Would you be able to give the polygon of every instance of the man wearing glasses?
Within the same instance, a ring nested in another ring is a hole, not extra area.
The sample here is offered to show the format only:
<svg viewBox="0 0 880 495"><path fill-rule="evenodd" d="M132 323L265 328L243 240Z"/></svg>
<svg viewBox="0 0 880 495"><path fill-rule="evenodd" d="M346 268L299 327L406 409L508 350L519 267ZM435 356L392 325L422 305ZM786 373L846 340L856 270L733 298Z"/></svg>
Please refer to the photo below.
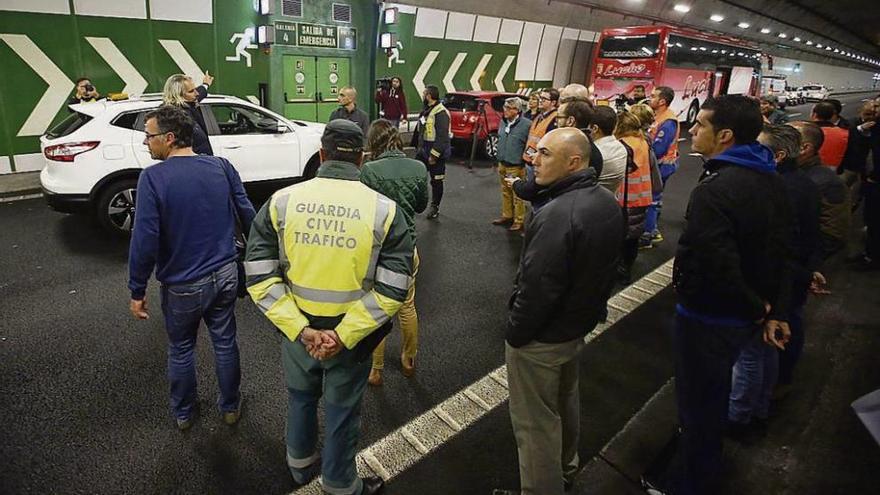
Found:
<svg viewBox="0 0 880 495"><path fill-rule="evenodd" d="M556 114L559 97L559 92L553 88L540 90L539 97L539 107L540 113L532 122L526 146L522 158L528 166L531 166L537 153L537 144L545 134L556 128Z"/></svg>
<svg viewBox="0 0 880 495"><path fill-rule="evenodd" d="M503 109L503 115L504 119L500 130L497 150L498 170L501 181L502 211L501 217L493 221L494 225L510 225L509 230L513 232L521 231L524 223L525 206L523 200L514 194L511 185L513 180L526 178L524 167L523 154L529 135L531 120L521 116L522 102L519 97L506 98Z"/></svg>
<svg viewBox="0 0 880 495"><path fill-rule="evenodd" d="M199 325L204 320L214 347L216 372L220 395L217 405L224 424L233 425L240 419L240 364L234 310L238 287L237 251L234 240L237 215L244 233L249 231L255 212L246 195L239 175L228 161L219 157L195 154L192 148L194 122L185 110L176 106L166 105L146 115L144 144L148 146L152 158L162 162L147 168L141 173L137 188L137 207L129 254L130 311L136 319L149 319L146 297L147 283L155 267L156 278L160 283L161 304L168 336L168 376L170 383L170 405L179 430L186 430L192 426L197 412L197 386L194 355Z"/></svg>

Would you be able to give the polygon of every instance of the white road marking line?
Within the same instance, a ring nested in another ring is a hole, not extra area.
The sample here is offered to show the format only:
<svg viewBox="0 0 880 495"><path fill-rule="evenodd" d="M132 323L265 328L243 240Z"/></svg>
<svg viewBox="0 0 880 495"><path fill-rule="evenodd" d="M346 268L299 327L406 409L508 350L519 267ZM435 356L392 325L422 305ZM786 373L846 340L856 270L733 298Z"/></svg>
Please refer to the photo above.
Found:
<svg viewBox="0 0 880 495"><path fill-rule="evenodd" d="M33 194L0 198L0 203L12 202L24 200L35 199L40 198L43 196L40 192L36 194Z"/></svg>
<svg viewBox="0 0 880 495"><path fill-rule="evenodd" d="M402 473L509 399L506 365L502 365L419 416L364 449L357 455L358 475L362 477L377 475L387 482ZM673 258L613 296L608 301L609 313L607 322L598 324L583 340L588 344L669 285L671 281ZM308 495L321 493L319 478L295 491L290 495Z"/></svg>

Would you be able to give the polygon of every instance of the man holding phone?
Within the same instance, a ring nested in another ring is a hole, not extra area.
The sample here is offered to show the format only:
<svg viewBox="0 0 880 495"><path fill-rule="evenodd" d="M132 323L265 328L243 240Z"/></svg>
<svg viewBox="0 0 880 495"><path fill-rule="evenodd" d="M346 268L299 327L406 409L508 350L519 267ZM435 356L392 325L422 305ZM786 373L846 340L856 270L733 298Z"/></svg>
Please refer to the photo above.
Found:
<svg viewBox="0 0 880 495"><path fill-rule="evenodd" d="M102 98L89 78L84 77L77 79L75 86L75 93L68 101L68 105L70 105L87 102L93 102Z"/></svg>

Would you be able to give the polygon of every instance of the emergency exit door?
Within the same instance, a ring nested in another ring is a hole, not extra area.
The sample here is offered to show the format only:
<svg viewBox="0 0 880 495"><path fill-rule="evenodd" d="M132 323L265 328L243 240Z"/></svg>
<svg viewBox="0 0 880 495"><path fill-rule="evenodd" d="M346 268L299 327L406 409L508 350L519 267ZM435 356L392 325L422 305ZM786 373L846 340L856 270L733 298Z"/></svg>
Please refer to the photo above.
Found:
<svg viewBox="0 0 880 495"><path fill-rule="evenodd" d="M323 123L328 121L330 115L338 106L337 100L340 89L351 84L350 73L350 59L335 57L317 57L285 55L283 59L284 115L289 118Z"/></svg>

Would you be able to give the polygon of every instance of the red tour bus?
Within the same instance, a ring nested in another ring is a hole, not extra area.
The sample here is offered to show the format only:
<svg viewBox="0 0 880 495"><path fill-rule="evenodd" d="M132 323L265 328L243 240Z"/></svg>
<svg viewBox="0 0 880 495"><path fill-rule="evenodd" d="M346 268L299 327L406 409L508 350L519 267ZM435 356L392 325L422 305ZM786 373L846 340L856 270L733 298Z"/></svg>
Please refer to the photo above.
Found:
<svg viewBox="0 0 880 495"><path fill-rule="evenodd" d="M620 95L629 96L636 85L644 85L648 97L655 86L669 86L675 91L675 98L670 109L679 116L679 120L692 125L700 106L708 97L724 94L741 94L756 95L759 89L762 55L756 47L731 37L711 35L687 29L664 25L653 25L603 30L595 51L589 77L592 91L599 104L613 104Z"/></svg>

